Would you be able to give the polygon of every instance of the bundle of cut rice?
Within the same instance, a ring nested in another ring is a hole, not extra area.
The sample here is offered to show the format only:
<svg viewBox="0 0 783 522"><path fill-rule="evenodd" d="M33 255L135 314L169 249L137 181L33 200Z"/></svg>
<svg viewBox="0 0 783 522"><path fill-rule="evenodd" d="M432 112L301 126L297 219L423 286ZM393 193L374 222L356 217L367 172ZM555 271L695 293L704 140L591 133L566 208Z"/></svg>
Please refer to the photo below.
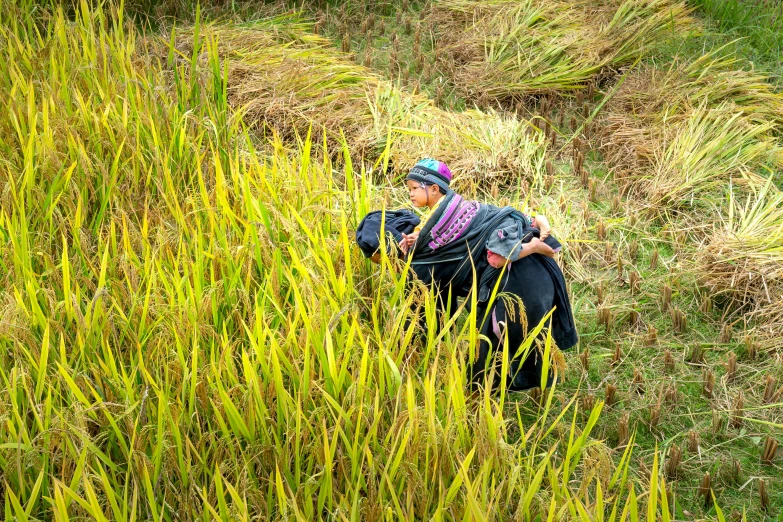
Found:
<svg viewBox="0 0 783 522"><path fill-rule="evenodd" d="M427 25L434 28L438 39L436 50L440 67L446 69L459 91L467 98L483 102L496 100L505 101L533 93L577 89L609 67L616 67L632 61L656 43L677 33L690 24L689 11L683 2L667 0L644 1L636 0L594 2L590 1L551 1L529 0L523 2L468 0L445 0L436 3L427 15Z"/></svg>
<svg viewBox="0 0 783 522"><path fill-rule="evenodd" d="M677 205L704 197L708 198L727 185L730 180L750 179L757 185L760 179L753 174L766 165L779 166L783 163L780 144L776 140L777 129L783 119L783 95L777 93L764 75L742 71L736 58L722 55L716 50L687 65L675 62L666 71L648 66L630 75L607 106L599 130L599 145L615 175L628 181L633 189L656 205L662 203Z"/></svg>
<svg viewBox="0 0 783 522"><path fill-rule="evenodd" d="M334 143L346 139L355 154L372 161L388 158L385 163L397 172L407 171L421 157L435 157L452 167L457 185L490 179L511 183L522 177L537 177L542 173L546 148L544 135L526 121L513 116L475 109L460 113L448 112L437 107L427 97L405 91L349 60L347 55L331 48L327 41L315 35L306 34L305 29L280 31L273 22L267 21L258 26L204 26L196 37L192 31L182 33L177 40L177 48L185 58L193 54L194 38L209 43L221 62L216 71L207 52L196 62L206 81L222 72L226 77L227 102L243 116L245 122L260 131L272 129L288 141L305 134L309 128L322 129Z"/></svg>
<svg viewBox="0 0 783 522"><path fill-rule="evenodd" d="M729 203L730 212L724 222L717 226L705 246L697 254L697 268L704 282L716 296L725 297L750 320L758 324L758 330L771 339L776 326L783 325L783 193L776 189L771 179L757 192L738 202L733 196Z"/></svg>

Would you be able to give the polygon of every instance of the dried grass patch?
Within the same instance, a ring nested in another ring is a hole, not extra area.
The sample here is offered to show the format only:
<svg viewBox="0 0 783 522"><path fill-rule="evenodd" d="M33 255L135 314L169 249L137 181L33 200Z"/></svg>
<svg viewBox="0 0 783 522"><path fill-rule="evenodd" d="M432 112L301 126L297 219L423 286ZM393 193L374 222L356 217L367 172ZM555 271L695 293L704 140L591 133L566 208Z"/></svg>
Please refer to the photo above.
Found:
<svg viewBox="0 0 783 522"><path fill-rule="evenodd" d="M660 40L671 37L690 25L689 11L683 2L665 0L646 2L637 0L592 2L585 0L575 2L507 1L447 0L436 3L426 16L427 25L434 28L438 37L436 51L440 68L446 69L456 86L466 98L483 103L494 101L511 101L530 94L577 89L606 69L628 63Z"/></svg>
<svg viewBox="0 0 783 522"><path fill-rule="evenodd" d="M365 70L352 64L332 49L328 40L308 32L310 28L306 23L288 25L288 16L245 26L229 25L211 25L201 28L196 45L211 44L216 51L227 74L227 97L229 105L242 114L245 122L256 129L273 128L285 138L293 138L296 134L315 122L332 132L330 138L337 141L340 128L349 136L357 134L369 121L366 109L366 87L374 82L374 78ZM194 35L191 29L181 33L176 40L176 47L186 57L193 55ZM199 55L198 68L209 82L213 73L209 68L207 50Z"/></svg>
<svg viewBox="0 0 783 522"><path fill-rule="evenodd" d="M715 294L729 299L735 307L743 312L746 319L757 323L759 333L777 345L783 347L779 338L780 328L783 324L783 195L770 181L760 191L745 198L731 198L729 216L716 227L703 248L698 251L696 259L697 268L704 283Z"/></svg>
<svg viewBox="0 0 783 522"><path fill-rule="evenodd" d="M386 156L393 172L404 172L421 157L435 157L449 164L454 172L457 186L490 179L504 183L537 176L542 172L546 147L543 134L526 120L491 110L482 111L477 109L456 113L439 109L425 96L408 92L349 61L348 56L331 48L326 40L306 32L306 25L298 31L281 32L271 23L248 27L212 25L201 29L200 40L213 43L226 72L228 104L241 114L245 122L260 133L272 129L289 142L304 135L310 127L325 132L329 141L339 142L345 139L358 158L373 161ZM183 32L177 39L177 47L185 58L193 54L193 33ZM207 81L211 81L207 55L198 60L198 67Z"/></svg>
<svg viewBox="0 0 783 522"><path fill-rule="evenodd" d="M374 117L373 126L367 130L365 140L380 148L390 138L390 159L395 171L404 171L418 159L425 155L440 158L448 164L455 174L454 182L458 187L491 181L503 184L522 178L538 178L543 174L546 149L545 136L525 120L491 110L483 111L477 109L455 113L436 108L426 97L406 93L386 82L379 87L371 104L371 111Z"/></svg>
<svg viewBox="0 0 783 522"><path fill-rule="evenodd" d="M648 66L630 75L607 106L599 130L599 147L617 178L628 183L633 192L648 199L655 206L669 205L676 206L717 195L731 179L736 183L750 181L755 185L763 184L756 174L763 166L779 167L783 164L783 151L777 139L783 111L783 96L775 91L764 75L740 70L739 59L719 55L717 50L690 64L674 62L667 71Z"/></svg>

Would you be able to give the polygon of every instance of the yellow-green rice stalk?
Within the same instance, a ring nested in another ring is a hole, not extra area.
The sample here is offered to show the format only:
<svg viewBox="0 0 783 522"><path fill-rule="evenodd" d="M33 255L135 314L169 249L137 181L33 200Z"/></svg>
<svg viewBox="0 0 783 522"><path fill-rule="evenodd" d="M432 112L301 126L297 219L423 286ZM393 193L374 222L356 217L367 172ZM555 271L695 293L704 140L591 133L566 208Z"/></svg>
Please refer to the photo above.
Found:
<svg viewBox="0 0 783 522"><path fill-rule="evenodd" d="M693 111L689 118L675 125L671 132L666 133L667 139L653 154L650 178L643 181L646 194L655 205L668 205L675 206L693 203L694 199L719 191L733 180L740 182L747 180L758 182L751 170L765 164L777 166L783 165L783 149L769 135L774 123L770 122L759 125L752 124L739 113L724 105L713 108L703 105Z"/></svg>

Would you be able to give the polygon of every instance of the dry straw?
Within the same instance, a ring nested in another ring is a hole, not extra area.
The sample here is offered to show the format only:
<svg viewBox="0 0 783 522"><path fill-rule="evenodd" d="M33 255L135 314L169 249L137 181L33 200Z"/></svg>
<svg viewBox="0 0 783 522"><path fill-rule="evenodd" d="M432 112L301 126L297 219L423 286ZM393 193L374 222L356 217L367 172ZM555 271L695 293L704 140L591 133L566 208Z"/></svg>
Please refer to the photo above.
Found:
<svg viewBox="0 0 783 522"><path fill-rule="evenodd" d="M775 333L783 323L783 194L777 190L770 179L763 187L744 198L740 198L732 192L729 198L729 211L727 217L716 225L704 248L697 255L697 265L703 281L714 294L730 298L735 307L745 311L748 317L759 320L758 336L777 346L781 346L780 336Z"/></svg>
<svg viewBox="0 0 783 522"><path fill-rule="evenodd" d="M463 95L472 100L512 100L531 93L580 89L607 68L629 63L646 49L680 31L691 22L684 3L666 0L648 2L626 1L591 2L583 0L572 2L559 1L550 2L536 1L516 2L506 1L446 0L434 4L426 19L430 27L436 28L439 44L447 55L452 77Z"/></svg>
<svg viewBox="0 0 783 522"><path fill-rule="evenodd" d="M453 113L440 110L425 97L407 93L353 63L332 49L328 41L307 32L308 25L302 21L298 25L287 19L284 31L270 23L252 26L211 25L199 27L199 38L215 40L226 71L228 101L243 117L244 121L261 132L272 130L293 143L311 127L317 131L324 130L330 145L340 144L343 138L351 142L351 152L357 160L366 157L375 160L383 156L383 165L403 173L421 157L434 156L449 164L456 175L456 187L465 179L477 181L487 178L508 179L511 173L535 179L542 177L546 137L537 132L529 133L529 122L492 111L469 110L463 113ZM176 49L185 57L192 53L194 31L180 30L175 36ZM346 52L351 43L344 38ZM365 60L371 59L368 49Z"/></svg>
<svg viewBox="0 0 783 522"><path fill-rule="evenodd" d="M740 181L751 171L768 162L781 163L781 153L773 138L774 128L780 123L783 112L783 94L775 92L765 76L741 70L741 62L717 49L690 63L675 61L664 71L648 65L631 74L608 104L603 117L601 147L612 169L621 177L632 181L634 192L665 199L655 200L657 204L676 203L693 195L699 197L712 192L734 176Z"/></svg>

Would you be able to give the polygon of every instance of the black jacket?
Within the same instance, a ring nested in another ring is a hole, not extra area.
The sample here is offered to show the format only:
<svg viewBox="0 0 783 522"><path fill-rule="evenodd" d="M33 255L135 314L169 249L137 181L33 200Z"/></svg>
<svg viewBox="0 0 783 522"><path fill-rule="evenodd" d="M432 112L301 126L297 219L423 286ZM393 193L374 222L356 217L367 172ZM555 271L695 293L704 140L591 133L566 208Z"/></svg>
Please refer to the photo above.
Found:
<svg viewBox="0 0 783 522"><path fill-rule="evenodd" d="M477 278L479 312L482 316L501 271L490 266L486 260L487 242L491 234L506 227L512 222L516 222L520 228L519 236L524 238L521 242L528 242L531 237L539 237L539 230L529 226L521 213L512 207L498 207L486 204L481 204L476 215L460 239L434 249L430 245L432 230L456 194L450 190L422 229L413 251L411 267L419 279L426 284L436 283L442 292L449 286L453 296L466 297L473 284L473 277ZM564 350L574 346L578 340L572 311L563 274L554 260L534 253L527 262L514 261L506 272L500 288L518 295L536 295L549 301L548 310L555 306L552 335L559 347ZM523 267L528 267L539 265L549 277L525 277ZM556 249L561 244L550 235L544 242ZM511 271L515 271L514 278L508 278Z"/></svg>
<svg viewBox="0 0 783 522"><path fill-rule="evenodd" d="M356 231L356 242L366 258L373 256L380 248L380 238L382 226L387 235L392 235L387 240L387 253L391 252L392 245L396 249L402 238L402 234L410 234L421 221L416 214L409 210L400 210L372 211L363 218Z"/></svg>

